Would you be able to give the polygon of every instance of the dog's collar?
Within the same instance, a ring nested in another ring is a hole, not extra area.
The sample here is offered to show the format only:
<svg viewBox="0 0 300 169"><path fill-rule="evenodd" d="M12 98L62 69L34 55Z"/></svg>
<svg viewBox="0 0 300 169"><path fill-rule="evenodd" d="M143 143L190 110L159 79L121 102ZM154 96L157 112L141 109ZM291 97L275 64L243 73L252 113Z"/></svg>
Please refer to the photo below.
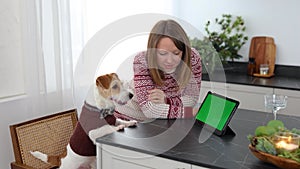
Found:
<svg viewBox="0 0 300 169"><path fill-rule="evenodd" d="M89 111L96 112L100 114L100 118L102 119L106 117L108 115L113 115L113 114L115 110L115 108L113 107L104 109L100 109L94 106L90 105L86 102L84 103L84 107L88 109Z"/></svg>

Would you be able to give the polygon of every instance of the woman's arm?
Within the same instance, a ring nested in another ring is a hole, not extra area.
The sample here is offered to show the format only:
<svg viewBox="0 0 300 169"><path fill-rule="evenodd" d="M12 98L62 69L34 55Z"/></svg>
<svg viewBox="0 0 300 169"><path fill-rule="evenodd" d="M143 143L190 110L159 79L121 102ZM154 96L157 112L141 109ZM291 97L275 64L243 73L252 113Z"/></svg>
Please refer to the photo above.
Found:
<svg viewBox="0 0 300 169"><path fill-rule="evenodd" d="M133 63L134 73L134 82L135 94L139 105L142 111L147 118L168 118L169 109L169 105L167 104L155 104L148 100L149 92L151 90L155 88L155 85L150 74L148 66L146 59L145 52L143 52L138 54L135 58Z"/></svg>

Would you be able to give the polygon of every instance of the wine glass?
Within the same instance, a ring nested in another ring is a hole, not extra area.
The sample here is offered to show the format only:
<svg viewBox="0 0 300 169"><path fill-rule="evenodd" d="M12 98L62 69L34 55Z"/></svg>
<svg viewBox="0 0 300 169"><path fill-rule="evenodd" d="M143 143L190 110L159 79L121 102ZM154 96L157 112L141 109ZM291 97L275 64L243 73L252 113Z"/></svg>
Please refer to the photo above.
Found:
<svg viewBox="0 0 300 169"><path fill-rule="evenodd" d="M287 96L282 95L270 94L269 94L264 96L265 103L265 107L272 110L272 112L274 116L274 120L276 120L277 111L281 109L286 108L287 102Z"/></svg>

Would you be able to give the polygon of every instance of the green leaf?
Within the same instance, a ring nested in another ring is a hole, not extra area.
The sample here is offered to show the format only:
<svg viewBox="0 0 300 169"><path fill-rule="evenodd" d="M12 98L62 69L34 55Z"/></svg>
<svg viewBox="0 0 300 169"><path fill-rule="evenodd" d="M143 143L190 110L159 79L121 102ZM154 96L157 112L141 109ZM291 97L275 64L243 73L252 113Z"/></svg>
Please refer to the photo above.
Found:
<svg viewBox="0 0 300 169"><path fill-rule="evenodd" d="M246 28L245 23L242 17L238 16L234 18L232 15L228 14L223 14L221 18L215 18L215 22L213 23L220 27L218 31L212 31L208 28L211 24L210 20L207 22L205 26L205 30L214 47L220 55L222 61L226 61L228 59L235 60L233 59L238 59L242 57L241 55L237 54L238 52L248 39L248 36L245 35ZM229 51L224 53L223 49Z"/></svg>

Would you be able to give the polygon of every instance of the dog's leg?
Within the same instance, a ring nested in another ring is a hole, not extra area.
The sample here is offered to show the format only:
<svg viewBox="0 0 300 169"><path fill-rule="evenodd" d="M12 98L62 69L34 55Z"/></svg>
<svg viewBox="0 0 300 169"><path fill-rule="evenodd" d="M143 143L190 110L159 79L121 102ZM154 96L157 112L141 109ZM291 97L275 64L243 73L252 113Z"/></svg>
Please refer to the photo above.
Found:
<svg viewBox="0 0 300 169"><path fill-rule="evenodd" d="M93 169L97 169L96 164L96 160L95 160L90 164L90 168Z"/></svg>
<svg viewBox="0 0 300 169"><path fill-rule="evenodd" d="M136 126L137 125L137 121L135 120L126 121L121 119L116 119L116 125L125 125L125 127Z"/></svg>
<svg viewBox="0 0 300 169"><path fill-rule="evenodd" d="M115 126L109 125L105 125L101 127L93 130L89 131L89 136L91 140L92 140L95 145L96 143L96 139L99 137L101 137L108 134L112 133L116 131L121 130L125 128L125 125L119 125Z"/></svg>
<svg viewBox="0 0 300 169"><path fill-rule="evenodd" d="M78 169L93 169L89 166L79 166L81 167L77 168Z"/></svg>
<svg viewBox="0 0 300 169"><path fill-rule="evenodd" d="M70 146L71 145L67 145L67 155L66 157L62 159L60 168L58 169L90 169L90 164L95 161L96 161L96 157L94 156L82 156L74 152Z"/></svg>

